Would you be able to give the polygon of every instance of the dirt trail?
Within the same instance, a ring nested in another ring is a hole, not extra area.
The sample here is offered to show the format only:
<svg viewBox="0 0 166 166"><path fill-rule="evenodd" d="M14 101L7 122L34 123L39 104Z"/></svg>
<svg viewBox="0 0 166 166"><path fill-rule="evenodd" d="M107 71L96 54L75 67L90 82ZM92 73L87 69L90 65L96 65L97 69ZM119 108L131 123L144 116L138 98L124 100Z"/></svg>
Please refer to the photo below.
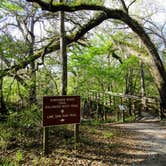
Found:
<svg viewBox="0 0 166 166"><path fill-rule="evenodd" d="M144 118L143 121L144 122L134 123L118 124L114 125L114 126L122 128L127 131L137 132L133 139L135 142L136 146L143 150L145 153L146 157L147 158L139 163L135 164L132 165L151 166L166 166L166 122L157 122L153 121L158 119L155 119L154 118L152 122L149 122L151 118ZM137 151L137 155L142 155L140 154L139 154Z"/></svg>

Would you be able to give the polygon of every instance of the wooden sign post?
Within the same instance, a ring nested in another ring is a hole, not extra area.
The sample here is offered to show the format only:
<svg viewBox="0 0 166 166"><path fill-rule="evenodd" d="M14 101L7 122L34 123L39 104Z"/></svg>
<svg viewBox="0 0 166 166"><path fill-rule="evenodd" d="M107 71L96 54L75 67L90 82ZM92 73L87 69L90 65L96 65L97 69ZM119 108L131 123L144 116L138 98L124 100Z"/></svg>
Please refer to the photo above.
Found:
<svg viewBox="0 0 166 166"><path fill-rule="evenodd" d="M44 156L48 154L48 129L49 131L48 127L43 127L43 154Z"/></svg>
<svg viewBox="0 0 166 166"><path fill-rule="evenodd" d="M47 153L48 135L48 126L60 125L67 124L75 124L76 128L75 129L75 133L76 141L77 143L79 138L78 134L79 132L79 128L78 124L80 123L80 96L45 96L47 97L43 97L43 153L45 154Z"/></svg>

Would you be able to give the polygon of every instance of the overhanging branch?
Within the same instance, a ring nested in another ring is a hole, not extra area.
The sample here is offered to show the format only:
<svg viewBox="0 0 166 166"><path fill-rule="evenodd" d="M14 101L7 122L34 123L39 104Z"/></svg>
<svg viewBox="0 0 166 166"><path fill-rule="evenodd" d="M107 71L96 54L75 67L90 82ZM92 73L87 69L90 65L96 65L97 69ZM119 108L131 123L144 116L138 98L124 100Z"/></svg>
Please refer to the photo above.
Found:
<svg viewBox="0 0 166 166"><path fill-rule="evenodd" d="M58 3L49 3L42 0L25 0L28 2L34 2L38 4L39 4L39 6L43 9L41 10L46 10L52 12L64 11L69 12L73 12L83 10L91 10L95 11L93 10L100 11L107 11L108 9L106 7L97 5L95 4L90 4L82 3L78 4Z"/></svg>
<svg viewBox="0 0 166 166"><path fill-rule="evenodd" d="M95 18L91 20L81 28L78 32L67 37L67 43L65 44L69 44L77 40L90 30L104 21L104 20L109 19L115 19L120 20L125 23L137 34L144 44L148 52L151 56L152 61L154 64L156 70L154 70L155 72L153 73L155 78L156 86L157 84L158 89L166 89L164 86L166 83L166 72L163 65L157 50L154 44L151 40L147 33L146 33L144 29L136 20L131 17L127 13L122 10L116 10L104 7L105 6L89 5L85 4L75 5L61 4L58 3L49 5L51 4L45 2L41 0L26 0L29 2L35 2L39 4L43 10L45 10L53 12L63 11L72 12L82 10L97 10L102 12ZM54 44L45 49L41 50L20 63L14 66L10 69L8 69L4 72L5 71L0 72L0 77L2 73L4 75L13 70L17 71L18 70L25 67L26 65L40 57L42 56L43 50L46 50L46 54L54 51L58 49L59 48L59 44L57 41L56 44ZM160 75L160 81L156 76L156 75ZM161 91L160 90L160 94L164 96Z"/></svg>
<svg viewBox="0 0 166 166"><path fill-rule="evenodd" d="M7 75L12 75L9 73L15 73L19 70L24 68L29 64L37 59L42 57L57 50L60 48L59 41L58 39L58 41L53 38L50 42L49 44L48 44L40 50L36 52L31 56L28 57L16 64L12 66L11 67L4 70L0 70L0 77L3 77ZM81 27L77 32L66 37L67 39L66 38L67 45L71 44L72 42L76 42L78 40L85 34L90 30L98 25L108 18L104 13L100 13L99 15L92 19L86 24ZM55 38L57 39L57 35Z"/></svg>

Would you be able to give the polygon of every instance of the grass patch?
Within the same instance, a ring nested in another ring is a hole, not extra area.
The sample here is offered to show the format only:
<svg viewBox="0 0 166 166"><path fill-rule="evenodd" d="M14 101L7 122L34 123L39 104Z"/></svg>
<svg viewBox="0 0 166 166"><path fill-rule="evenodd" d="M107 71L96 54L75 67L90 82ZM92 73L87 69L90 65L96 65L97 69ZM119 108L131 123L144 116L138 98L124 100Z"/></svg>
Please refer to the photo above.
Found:
<svg viewBox="0 0 166 166"><path fill-rule="evenodd" d="M125 122L126 122L130 123L128 122L134 122L135 120L135 116L128 116L130 117L125 117Z"/></svg>
<svg viewBox="0 0 166 166"><path fill-rule="evenodd" d="M13 132L15 132L11 129L13 128L9 128L5 125L0 123L0 132L1 130L0 135L0 149L4 151L6 151L6 150L11 138L14 134Z"/></svg>
<svg viewBox="0 0 166 166"><path fill-rule="evenodd" d="M112 138L114 134L111 132L105 132L107 131L103 132L103 137L106 139Z"/></svg>

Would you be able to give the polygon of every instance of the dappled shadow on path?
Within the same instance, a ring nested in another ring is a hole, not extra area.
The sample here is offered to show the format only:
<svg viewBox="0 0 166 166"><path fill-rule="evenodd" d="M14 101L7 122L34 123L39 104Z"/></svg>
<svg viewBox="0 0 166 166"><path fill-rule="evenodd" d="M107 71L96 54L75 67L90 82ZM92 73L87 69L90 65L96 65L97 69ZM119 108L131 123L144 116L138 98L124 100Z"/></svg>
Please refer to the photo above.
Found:
<svg viewBox="0 0 166 166"><path fill-rule="evenodd" d="M142 165L149 166L147 165L161 166L165 166L166 164L166 122L149 122L147 123L137 123L119 124L112 125L115 127L123 128L123 130L131 131L135 133L135 136L131 139L134 141L139 142L138 146L145 152L145 156L146 156L144 160L140 162L133 163L133 165L139 165L144 166Z"/></svg>
<svg viewBox="0 0 166 166"><path fill-rule="evenodd" d="M144 161L140 162L134 164L134 166L165 166L166 164L166 155L164 154L154 154L156 155L151 155L147 157Z"/></svg>
<svg viewBox="0 0 166 166"><path fill-rule="evenodd" d="M68 154L68 158L73 158L74 162L72 163L76 165L79 163L85 163L82 165L92 165L94 164L103 166L106 165L131 165L131 164L140 162L144 160L145 160L146 156L143 150L137 145L132 140L133 134L135 133L130 132L126 132L117 127L113 127L109 125L104 125L102 126L93 128L93 132L91 131L86 130L86 132L81 132L80 138L80 142L77 148L77 152L76 150L73 155L72 149L70 148L71 152L72 153ZM57 150L64 145L59 145L58 149L56 148L52 148L51 153L54 154L63 156L65 153L64 149L67 148L63 146L63 151L59 151ZM109 138L102 137L102 133L107 132L105 131L112 133L110 132L116 133L113 137ZM130 134L131 138L127 138Z"/></svg>

